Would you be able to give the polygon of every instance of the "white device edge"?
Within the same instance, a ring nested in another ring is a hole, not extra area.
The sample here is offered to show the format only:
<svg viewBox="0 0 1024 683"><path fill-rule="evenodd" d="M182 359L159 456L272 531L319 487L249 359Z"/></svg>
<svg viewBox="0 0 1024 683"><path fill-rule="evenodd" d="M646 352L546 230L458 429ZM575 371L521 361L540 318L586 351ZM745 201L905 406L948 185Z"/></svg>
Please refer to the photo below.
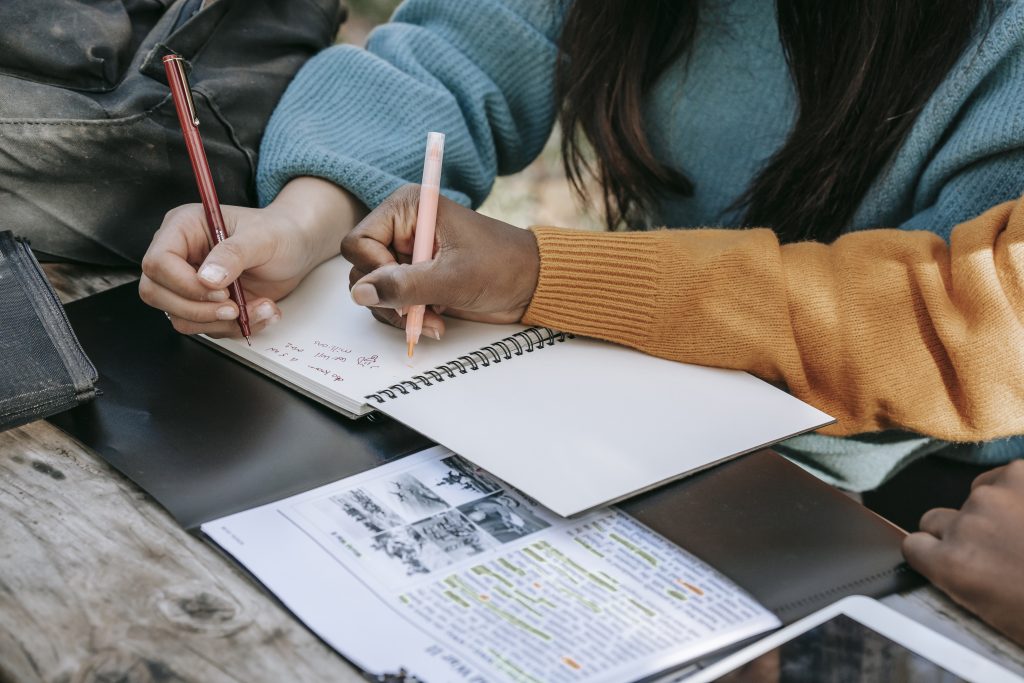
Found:
<svg viewBox="0 0 1024 683"><path fill-rule="evenodd" d="M868 597L852 596L843 599L779 630L685 679L686 683L712 683L730 672L838 615L843 614L954 674L974 683L1024 683L1024 679L998 665L979 654L939 634L925 626Z"/></svg>

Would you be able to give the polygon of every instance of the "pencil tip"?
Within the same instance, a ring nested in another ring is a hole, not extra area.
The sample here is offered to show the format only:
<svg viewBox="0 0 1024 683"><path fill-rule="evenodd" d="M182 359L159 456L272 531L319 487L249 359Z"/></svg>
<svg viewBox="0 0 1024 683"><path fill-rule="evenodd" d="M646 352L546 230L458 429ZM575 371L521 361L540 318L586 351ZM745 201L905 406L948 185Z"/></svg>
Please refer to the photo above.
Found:
<svg viewBox="0 0 1024 683"><path fill-rule="evenodd" d="M409 359L413 357L414 353L415 342L411 341L409 341L407 351Z"/></svg>

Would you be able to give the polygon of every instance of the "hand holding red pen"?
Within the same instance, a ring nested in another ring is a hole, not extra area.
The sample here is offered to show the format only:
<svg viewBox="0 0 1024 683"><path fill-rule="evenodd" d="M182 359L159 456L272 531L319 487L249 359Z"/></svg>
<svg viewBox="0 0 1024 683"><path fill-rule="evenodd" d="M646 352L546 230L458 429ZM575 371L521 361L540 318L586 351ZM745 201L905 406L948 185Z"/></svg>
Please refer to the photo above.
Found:
<svg viewBox="0 0 1024 683"><path fill-rule="evenodd" d="M144 302L167 313L177 331L186 334L204 334L215 337L238 336L237 305L229 299L223 283L238 279L247 300L251 329L254 334L281 317L276 302L290 293L314 267L338 254L341 239L367 212L354 196L326 180L303 176L289 182L268 206L260 209L221 205L229 238L217 246L210 244L203 207L197 203L178 207L167 213L143 259L139 292Z"/></svg>
<svg viewBox="0 0 1024 683"><path fill-rule="evenodd" d="M182 57L172 54L164 57L163 63L193 170L195 175L212 243L216 245L225 241L228 235L212 175L198 128L200 124ZM244 294L236 279L216 283L226 287L230 297L238 306L237 323L243 335L250 344L251 329Z"/></svg>
<svg viewBox="0 0 1024 683"><path fill-rule="evenodd" d="M178 207L169 212L142 262L142 276L139 286L140 296L146 303L167 313L175 329L184 334L204 334L217 337L238 335L238 306L230 299L224 283L237 279L244 291L251 331L255 334L280 318L280 312L275 303L293 290L312 267L300 249L286 246L298 241L303 232L295 223L291 213L280 208L258 209L225 205L222 209L229 238L211 249L203 207L197 203Z"/></svg>

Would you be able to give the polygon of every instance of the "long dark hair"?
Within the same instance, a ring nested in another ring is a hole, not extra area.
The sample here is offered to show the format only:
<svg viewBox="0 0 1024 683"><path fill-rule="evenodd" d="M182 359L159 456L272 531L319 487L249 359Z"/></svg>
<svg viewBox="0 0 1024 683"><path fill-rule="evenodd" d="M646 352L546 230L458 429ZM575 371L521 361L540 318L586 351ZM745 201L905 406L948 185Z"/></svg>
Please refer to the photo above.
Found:
<svg viewBox="0 0 1024 683"><path fill-rule="evenodd" d="M872 182L883 170L908 133L916 117L966 47L988 0L776 0L779 34L798 98L797 118L787 141L760 171L735 207L744 209L744 225L771 227L784 242L811 239L830 242L846 227ZM656 80L673 61L684 56L696 35L699 0L572 0L562 30L556 88L560 100L563 160L568 177L582 198L587 174L593 174L600 184L608 226L637 225L663 195L692 193L693 185L682 173L659 162L644 131L642 103ZM587 143L593 148L593 167L584 148Z"/></svg>

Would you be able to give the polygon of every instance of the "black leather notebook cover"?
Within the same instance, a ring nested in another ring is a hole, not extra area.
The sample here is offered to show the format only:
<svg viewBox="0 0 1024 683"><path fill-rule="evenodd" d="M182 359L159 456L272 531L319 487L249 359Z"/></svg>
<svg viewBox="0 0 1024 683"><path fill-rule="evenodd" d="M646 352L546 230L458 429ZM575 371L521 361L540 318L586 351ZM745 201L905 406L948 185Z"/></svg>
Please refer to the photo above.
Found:
<svg viewBox="0 0 1024 683"><path fill-rule="evenodd" d="M176 334L161 313L141 303L134 283L70 304L66 310L79 339L99 370L101 395L94 401L50 420L92 449L149 493L186 528L195 529L200 523L323 485L432 445L425 438L382 415L351 421L199 343ZM899 548L903 532L769 450L737 459L621 504L621 508L726 574L787 623L849 594L880 596L915 585L921 580L903 565Z"/></svg>

